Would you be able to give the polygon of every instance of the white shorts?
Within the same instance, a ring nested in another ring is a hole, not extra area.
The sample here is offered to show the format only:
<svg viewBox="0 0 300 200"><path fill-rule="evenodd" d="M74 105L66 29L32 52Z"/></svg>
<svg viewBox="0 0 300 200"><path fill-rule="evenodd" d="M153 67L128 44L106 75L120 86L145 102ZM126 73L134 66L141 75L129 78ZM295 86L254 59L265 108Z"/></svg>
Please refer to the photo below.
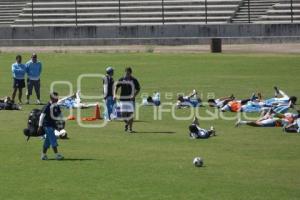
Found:
<svg viewBox="0 0 300 200"><path fill-rule="evenodd" d="M134 102L132 101L122 101L119 103L120 107L120 112L123 113L133 113L134 111Z"/></svg>

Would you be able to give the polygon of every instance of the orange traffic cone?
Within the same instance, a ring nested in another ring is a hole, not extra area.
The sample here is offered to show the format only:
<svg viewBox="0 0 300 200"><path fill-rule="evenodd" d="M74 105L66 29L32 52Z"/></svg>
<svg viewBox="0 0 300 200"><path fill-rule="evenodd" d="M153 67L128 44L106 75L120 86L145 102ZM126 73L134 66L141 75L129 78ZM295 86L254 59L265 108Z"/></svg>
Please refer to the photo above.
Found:
<svg viewBox="0 0 300 200"><path fill-rule="evenodd" d="M76 120L76 117L73 115L69 115L71 116L68 116L67 120Z"/></svg>
<svg viewBox="0 0 300 200"><path fill-rule="evenodd" d="M95 118L97 119L101 119L101 117L100 108L98 104L97 104L95 108Z"/></svg>

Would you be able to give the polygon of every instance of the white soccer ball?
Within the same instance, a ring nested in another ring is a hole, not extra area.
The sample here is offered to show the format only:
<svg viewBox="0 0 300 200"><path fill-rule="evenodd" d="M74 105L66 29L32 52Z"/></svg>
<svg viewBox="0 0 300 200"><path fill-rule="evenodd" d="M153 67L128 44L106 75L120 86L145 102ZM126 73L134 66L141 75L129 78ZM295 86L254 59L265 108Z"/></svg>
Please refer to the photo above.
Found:
<svg viewBox="0 0 300 200"><path fill-rule="evenodd" d="M55 130L55 136L58 138L63 138L67 136L67 133L65 129L63 129L59 131L57 130Z"/></svg>
<svg viewBox="0 0 300 200"><path fill-rule="evenodd" d="M65 137L67 133L65 129L63 129L59 132L60 134L60 136Z"/></svg>
<svg viewBox="0 0 300 200"><path fill-rule="evenodd" d="M193 161L194 166L198 167L202 167L204 163L202 158L200 157L195 157Z"/></svg>

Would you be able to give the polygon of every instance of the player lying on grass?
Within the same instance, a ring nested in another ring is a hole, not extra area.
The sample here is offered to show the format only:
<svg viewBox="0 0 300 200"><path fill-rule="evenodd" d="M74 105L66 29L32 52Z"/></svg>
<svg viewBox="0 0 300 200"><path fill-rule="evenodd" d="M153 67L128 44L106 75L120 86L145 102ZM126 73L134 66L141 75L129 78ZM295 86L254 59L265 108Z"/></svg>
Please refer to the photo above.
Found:
<svg viewBox="0 0 300 200"><path fill-rule="evenodd" d="M199 98L198 94L196 90L192 90L194 91L189 95L188 96L178 95L177 101L177 105L176 103L177 108L192 107L198 107L202 105L202 101L200 97Z"/></svg>
<svg viewBox="0 0 300 200"><path fill-rule="evenodd" d="M271 108L263 117L258 120L254 121L246 121L238 120L235 126L238 127L242 125L246 125L256 127L283 127L287 126L292 123L299 118L299 114L288 113L282 114L274 112L273 108L272 110Z"/></svg>
<svg viewBox="0 0 300 200"><path fill-rule="evenodd" d="M227 104L229 102L235 99L234 95L232 94L231 96L218 98L219 99L208 99L208 105L211 107L221 108Z"/></svg>
<svg viewBox="0 0 300 200"><path fill-rule="evenodd" d="M289 124L283 128L283 131L287 133L300 133L300 119L299 116L297 120L294 120L294 122L290 124Z"/></svg>
<svg viewBox="0 0 300 200"><path fill-rule="evenodd" d="M212 136L216 136L216 132L213 126L208 130L204 129L199 127L199 122L197 118L195 117L192 123L189 127L189 134L190 138L195 139L206 139Z"/></svg>
<svg viewBox="0 0 300 200"><path fill-rule="evenodd" d="M253 98L256 100L250 101L246 104L242 106L241 111L246 112L263 112L264 115L269 109L271 107L279 113L283 113L287 112L289 108L293 108L297 101L297 97L293 96L290 97L285 93L281 90L280 90L276 87L274 87L275 91L275 97L264 100L262 98L260 93L258 93L258 98Z"/></svg>
<svg viewBox="0 0 300 200"><path fill-rule="evenodd" d="M229 111L232 112L238 112L242 111L242 106L247 104L250 101L254 100L254 96L253 96L249 99L238 100L234 99L228 102L223 107L222 106L220 110L223 112Z"/></svg>
<svg viewBox="0 0 300 200"><path fill-rule="evenodd" d="M82 103L81 100L80 95L80 91L77 91L74 95L68 96L63 98L59 100L58 100L57 104L63 107L68 108L78 108L82 109L92 107L94 107L98 104L90 104Z"/></svg>
<svg viewBox="0 0 300 200"><path fill-rule="evenodd" d="M0 110L21 110L21 107L17 104L16 104L12 101L10 97L5 97L1 99L0 100Z"/></svg>
<svg viewBox="0 0 300 200"><path fill-rule="evenodd" d="M210 107L214 107L218 108L223 112L228 111L235 112L244 111L244 109L247 109L247 111L253 112L254 108L255 110L257 106L248 106L249 103L255 101L260 97L256 97L255 94L252 94L252 97L249 99L239 100L235 99L234 95L232 94L231 96L219 98L217 99L210 99L208 100L208 104ZM251 111L250 108L247 107L251 107ZM258 95L260 96L260 94Z"/></svg>
<svg viewBox="0 0 300 200"><path fill-rule="evenodd" d="M278 113L283 113L287 112L289 108L292 108L295 104L297 100L298 99L294 96L289 97L288 95L281 90L280 90L276 87L274 87L276 93L274 98L270 98L263 101L261 93L260 92L257 96L254 93L250 99L238 100L234 99L234 97L221 98L216 100L212 99L211 98L208 102L210 106L212 106L220 108L222 112L228 111L235 112L263 112L264 115L270 108L272 108Z"/></svg>
<svg viewBox="0 0 300 200"><path fill-rule="evenodd" d="M142 105L147 106L159 106L161 104L160 97L160 93L158 92L156 92L152 95L154 96L148 96L147 98L143 98L142 103Z"/></svg>

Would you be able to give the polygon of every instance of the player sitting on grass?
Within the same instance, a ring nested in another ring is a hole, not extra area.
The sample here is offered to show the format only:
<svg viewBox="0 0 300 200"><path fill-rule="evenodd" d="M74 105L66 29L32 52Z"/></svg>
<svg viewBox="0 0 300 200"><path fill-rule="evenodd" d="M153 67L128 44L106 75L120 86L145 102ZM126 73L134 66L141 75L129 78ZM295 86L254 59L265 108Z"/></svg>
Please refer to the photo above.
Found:
<svg viewBox="0 0 300 200"><path fill-rule="evenodd" d="M5 97L2 99L0 99L0 110L21 110L21 107L17 104L16 104L12 101L10 97Z"/></svg>
<svg viewBox="0 0 300 200"><path fill-rule="evenodd" d="M289 125L287 124L292 124L299 116L298 114L288 113L283 114L277 113L272 109L270 109L263 117L258 120L254 121L246 121L238 120L235 126L238 127L241 125L246 125L256 127L281 127Z"/></svg>
<svg viewBox="0 0 300 200"><path fill-rule="evenodd" d="M202 101L200 97L199 98L198 94L196 90L192 90L194 91L188 96L178 95L177 102L177 108L192 107L198 107L202 105Z"/></svg>
<svg viewBox="0 0 300 200"><path fill-rule="evenodd" d="M50 94L50 100L44 107L40 116L39 123L38 132L42 132L42 128L44 130L45 134L44 144L43 146L41 159L44 160L48 160L48 158L46 154L50 146L51 146L53 150L56 155L56 159L59 160L65 159L62 155L58 153L58 148L57 150L58 145L56 136L55 135L56 121L61 118L62 113L61 112L59 105L57 105L58 99L58 93L54 92Z"/></svg>
<svg viewBox="0 0 300 200"><path fill-rule="evenodd" d="M212 136L216 136L216 132L213 126L211 126L210 130L207 130L199 127L199 122L197 118L195 117L192 123L189 127L189 135L191 139L206 139Z"/></svg>

